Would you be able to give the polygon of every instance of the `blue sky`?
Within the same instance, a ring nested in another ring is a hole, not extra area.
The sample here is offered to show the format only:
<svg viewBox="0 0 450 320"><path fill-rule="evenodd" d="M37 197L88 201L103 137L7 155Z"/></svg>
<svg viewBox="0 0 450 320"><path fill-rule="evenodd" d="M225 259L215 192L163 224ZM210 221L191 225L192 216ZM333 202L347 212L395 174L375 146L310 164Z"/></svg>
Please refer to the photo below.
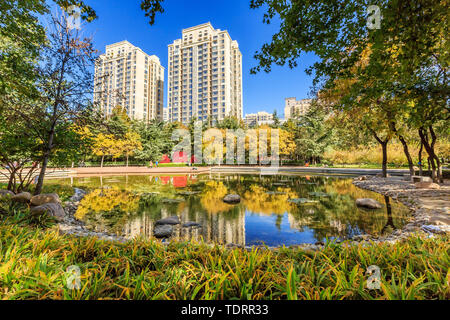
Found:
<svg viewBox="0 0 450 320"><path fill-rule="evenodd" d="M160 59L163 66L167 69L167 45L181 37L182 29L211 21L214 28L228 30L232 39L238 41L243 57L243 76L244 114L253 113L259 111L267 111L271 113L276 109L279 115L284 115L284 98L288 97L307 98L313 80L303 71L315 61L315 56L307 55L302 58L297 69L291 70L288 66L282 67L275 66L269 74L262 72L256 75L251 75L249 70L257 64L253 56L272 36L278 29L278 23L267 25L262 23L264 10L251 10L249 4L251 0L166 0L164 4L165 12L157 16L155 25L150 26L146 17L141 9L139 0L86 0L85 2L95 9L99 18L94 22L84 26L86 33L93 35L96 48L103 53L107 44L127 40L151 55L157 55Z"/></svg>

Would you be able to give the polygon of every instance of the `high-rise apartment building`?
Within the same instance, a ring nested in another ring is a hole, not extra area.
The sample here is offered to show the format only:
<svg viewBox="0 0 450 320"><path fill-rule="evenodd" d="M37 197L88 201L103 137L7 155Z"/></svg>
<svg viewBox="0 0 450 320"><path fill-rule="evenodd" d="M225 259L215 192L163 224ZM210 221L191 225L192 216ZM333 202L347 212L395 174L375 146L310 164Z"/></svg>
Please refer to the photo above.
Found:
<svg viewBox="0 0 450 320"><path fill-rule="evenodd" d="M125 109L130 118L140 120L149 121L154 119L163 120L164 92L164 69L161 65L158 57L154 55L150 56L127 41L123 41L110 45L106 46L106 53L100 56L96 64L95 73L94 100L99 106L105 116L110 115L115 107L119 106Z"/></svg>
<svg viewBox="0 0 450 320"><path fill-rule="evenodd" d="M309 99L298 100L294 97L295 98L289 98L285 99L285 120L289 120L289 119L294 117L295 116L301 116L306 114L310 108L312 101L313 100Z"/></svg>
<svg viewBox="0 0 450 320"><path fill-rule="evenodd" d="M182 39L178 39L168 46L168 89L167 104L169 121L186 123L195 118L203 121L209 118L213 120L221 120L227 116L235 116L242 120L243 106L242 81L242 56L237 41L233 41L228 32L213 28L209 22L201 25L182 30Z"/></svg>

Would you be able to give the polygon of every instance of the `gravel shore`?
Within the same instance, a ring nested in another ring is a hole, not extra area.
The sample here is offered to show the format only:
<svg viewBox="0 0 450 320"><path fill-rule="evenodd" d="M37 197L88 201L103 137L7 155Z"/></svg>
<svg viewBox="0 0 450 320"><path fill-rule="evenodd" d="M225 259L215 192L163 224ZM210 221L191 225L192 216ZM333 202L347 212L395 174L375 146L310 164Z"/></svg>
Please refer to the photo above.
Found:
<svg viewBox="0 0 450 320"><path fill-rule="evenodd" d="M393 234L384 238L372 239L379 241L393 241L404 238L416 233L425 233L429 235L436 234L444 234L450 232L450 186L448 183L440 185L440 190L422 189L417 188L415 184L409 181L405 181L399 178L358 177L353 181L354 185L360 188L376 192L385 196L388 196L395 200L399 201L410 209L412 213L412 220L400 230L396 230Z"/></svg>

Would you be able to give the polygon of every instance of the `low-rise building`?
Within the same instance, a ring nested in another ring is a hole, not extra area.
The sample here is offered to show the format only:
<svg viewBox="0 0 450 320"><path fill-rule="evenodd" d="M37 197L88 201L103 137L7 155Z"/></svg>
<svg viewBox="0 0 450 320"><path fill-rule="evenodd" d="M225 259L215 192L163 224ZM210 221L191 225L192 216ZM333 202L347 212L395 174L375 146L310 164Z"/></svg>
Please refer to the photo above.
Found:
<svg viewBox="0 0 450 320"><path fill-rule="evenodd" d="M286 98L285 101L285 119L286 121L297 116L302 116L306 114L310 108L311 107L312 99L308 99L298 100L294 97L292 98Z"/></svg>
<svg viewBox="0 0 450 320"><path fill-rule="evenodd" d="M249 127L253 126L266 125L270 125L274 123L273 118L273 114L268 113L268 112L263 111L255 114L247 114L244 119L244 123Z"/></svg>

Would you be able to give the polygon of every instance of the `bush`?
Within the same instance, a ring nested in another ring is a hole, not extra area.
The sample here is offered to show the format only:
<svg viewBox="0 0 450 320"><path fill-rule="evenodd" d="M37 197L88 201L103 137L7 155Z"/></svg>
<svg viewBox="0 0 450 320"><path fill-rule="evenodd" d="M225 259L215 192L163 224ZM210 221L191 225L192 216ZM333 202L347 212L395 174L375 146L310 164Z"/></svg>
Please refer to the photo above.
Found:
<svg viewBox="0 0 450 320"><path fill-rule="evenodd" d="M382 153L380 145L373 145L371 146L361 146L361 147L349 150L333 150L329 151L324 154L324 160L332 163L341 165L364 164L373 164L382 165ZM407 167L408 163L403 150L403 146L399 143L390 143L388 146L388 164L399 167ZM447 160L450 156L450 143L442 143L436 146L437 155ZM413 163L417 166L419 161L418 158L419 146L410 144L408 148L413 159ZM422 160L425 166L428 155L424 149L422 154L423 158Z"/></svg>

